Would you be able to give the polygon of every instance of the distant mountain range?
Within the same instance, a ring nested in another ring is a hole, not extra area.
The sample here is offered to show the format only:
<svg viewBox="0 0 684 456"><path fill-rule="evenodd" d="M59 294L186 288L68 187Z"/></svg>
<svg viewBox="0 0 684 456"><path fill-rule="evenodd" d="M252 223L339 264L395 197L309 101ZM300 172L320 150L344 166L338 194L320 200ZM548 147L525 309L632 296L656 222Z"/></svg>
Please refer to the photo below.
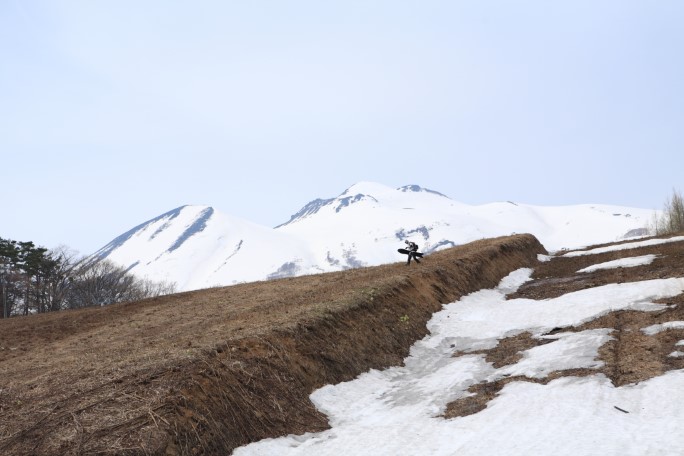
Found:
<svg viewBox="0 0 684 456"><path fill-rule="evenodd" d="M478 239L518 233L532 233L551 251L613 241L647 234L646 227L653 215L653 210L594 204L549 207L503 202L474 206L460 203L438 192L414 185L394 189L377 183L363 182L352 186L335 198L313 200L292 216L290 220L272 229L222 213L209 206L181 206L141 224L122 234L92 255L95 259L108 259L127 268L137 276L157 281L175 282L180 291L376 265L405 260L397 251L407 239L417 242L422 252L427 253Z"/></svg>

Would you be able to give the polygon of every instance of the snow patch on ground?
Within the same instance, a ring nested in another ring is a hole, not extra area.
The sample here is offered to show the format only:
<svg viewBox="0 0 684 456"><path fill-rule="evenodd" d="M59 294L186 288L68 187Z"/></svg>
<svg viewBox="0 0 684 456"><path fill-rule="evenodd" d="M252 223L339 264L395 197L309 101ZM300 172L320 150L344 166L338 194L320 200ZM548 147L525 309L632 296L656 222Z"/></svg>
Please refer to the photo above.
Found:
<svg viewBox="0 0 684 456"><path fill-rule="evenodd" d="M620 259L597 264L578 270L577 273L588 273L604 269L611 269L627 267L633 267L651 264L658 255L650 254L641 256L625 258Z"/></svg>
<svg viewBox="0 0 684 456"><path fill-rule="evenodd" d="M684 321L672 321L664 323L654 325L644 328L642 328L642 332L647 335L651 336L670 329L684 329Z"/></svg>

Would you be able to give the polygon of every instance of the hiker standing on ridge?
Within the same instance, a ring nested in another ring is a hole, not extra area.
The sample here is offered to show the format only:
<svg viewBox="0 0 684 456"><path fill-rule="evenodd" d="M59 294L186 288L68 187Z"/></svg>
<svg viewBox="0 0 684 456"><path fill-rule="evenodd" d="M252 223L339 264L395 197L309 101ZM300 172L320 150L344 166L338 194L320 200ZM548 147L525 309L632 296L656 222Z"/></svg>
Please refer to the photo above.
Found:
<svg viewBox="0 0 684 456"><path fill-rule="evenodd" d="M406 248L407 251L408 249L408 258L407 265L410 265L412 257L414 260L415 258L416 263L420 263L417 256L418 246L417 244L411 241L407 240L405 240Z"/></svg>

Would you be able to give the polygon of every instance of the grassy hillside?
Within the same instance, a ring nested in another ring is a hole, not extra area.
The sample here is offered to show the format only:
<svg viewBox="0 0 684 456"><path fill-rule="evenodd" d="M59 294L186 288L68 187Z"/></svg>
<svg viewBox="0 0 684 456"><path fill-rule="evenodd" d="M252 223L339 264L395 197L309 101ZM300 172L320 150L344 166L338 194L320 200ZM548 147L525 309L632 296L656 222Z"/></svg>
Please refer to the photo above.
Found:
<svg viewBox="0 0 684 456"><path fill-rule="evenodd" d="M472 243L429 255L420 265L399 263L375 267L190 292L121 305L0 320L0 453L5 455L32 454L228 454L234 447L267 437L325 429L328 422L311 404L307 395L322 385L348 380L369 369L401 364L412 343L425 336L427 319L442 305L473 291L494 286L513 269L537 265L536 255L546 251L532 235L518 235Z"/></svg>

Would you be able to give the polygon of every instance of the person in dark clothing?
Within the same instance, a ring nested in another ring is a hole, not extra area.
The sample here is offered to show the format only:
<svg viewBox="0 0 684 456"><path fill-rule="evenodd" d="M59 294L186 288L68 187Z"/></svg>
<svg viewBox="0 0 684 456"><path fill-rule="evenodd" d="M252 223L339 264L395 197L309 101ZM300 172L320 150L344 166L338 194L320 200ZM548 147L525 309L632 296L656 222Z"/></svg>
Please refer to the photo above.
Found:
<svg viewBox="0 0 684 456"><path fill-rule="evenodd" d="M405 239L406 249L409 251L407 265L410 265L412 257L416 262L416 263L420 263L416 254L418 250L418 245L412 241L406 240Z"/></svg>

